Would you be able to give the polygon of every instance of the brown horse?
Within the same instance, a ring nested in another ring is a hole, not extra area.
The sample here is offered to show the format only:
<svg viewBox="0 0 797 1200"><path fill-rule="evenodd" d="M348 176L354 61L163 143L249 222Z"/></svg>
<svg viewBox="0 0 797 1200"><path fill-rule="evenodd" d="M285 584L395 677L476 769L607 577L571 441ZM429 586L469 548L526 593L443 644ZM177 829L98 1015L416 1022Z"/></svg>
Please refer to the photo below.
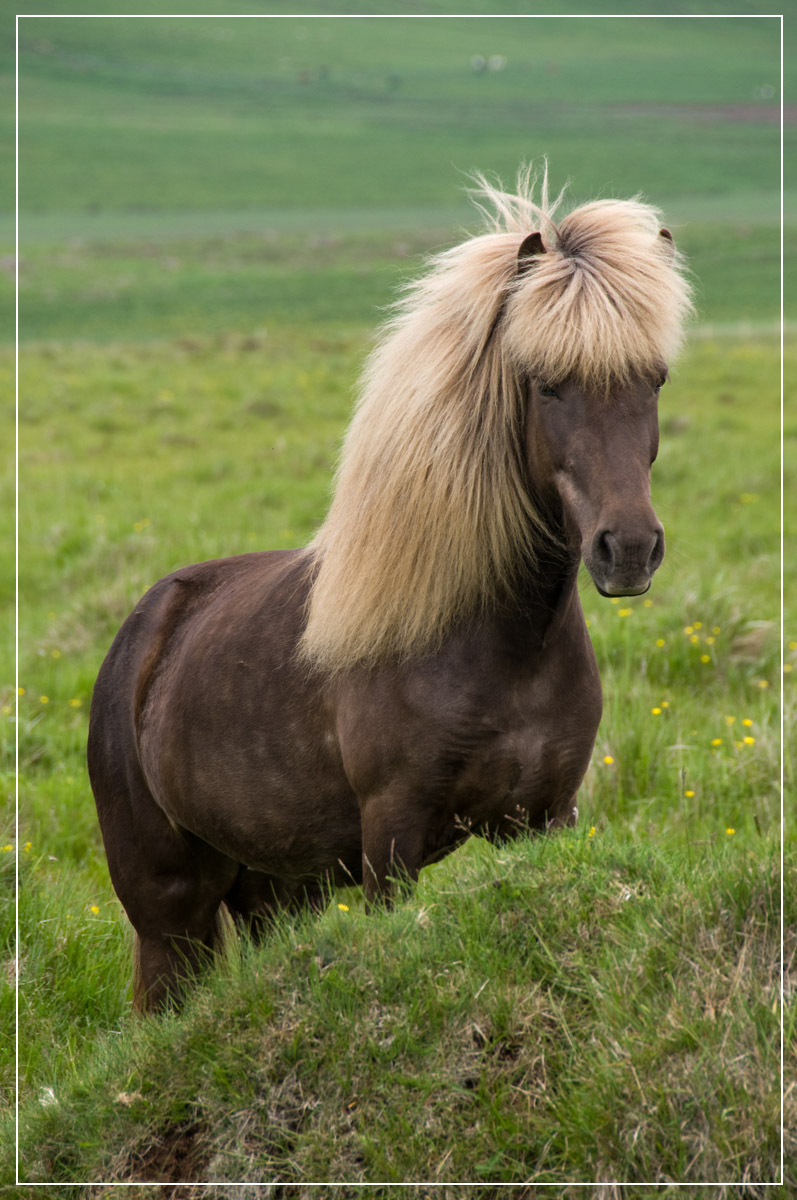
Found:
<svg viewBox="0 0 797 1200"><path fill-rule="evenodd" d="M113 884L137 934L134 1004L151 1010L219 943L223 904L241 921L257 924L276 906L312 902L327 883L361 881L369 902L453 849L470 832L495 837L571 824L601 715L601 685L576 586L581 557L602 595L642 594L664 555L664 538L649 499L649 475L657 448L657 399L691 302L677 253L655 210L636 202L602 201L578 207L555 225L544 187L537 205L528 173L514 196L480 184L496 211L493 230L433 259L425 276L408 288L366 368L359 404L345 443L330 513L313 543L305 549L249 554L183 568L154 585L124 624L98 676L91 710L89 768Z"/></svg>

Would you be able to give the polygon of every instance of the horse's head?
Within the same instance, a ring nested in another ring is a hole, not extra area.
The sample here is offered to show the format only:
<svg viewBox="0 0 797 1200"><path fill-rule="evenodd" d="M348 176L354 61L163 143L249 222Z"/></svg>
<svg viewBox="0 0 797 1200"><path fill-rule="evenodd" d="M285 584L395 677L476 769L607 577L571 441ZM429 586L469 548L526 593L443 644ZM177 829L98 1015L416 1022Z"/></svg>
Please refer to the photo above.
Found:
<svg viewBox="0 0 797 1200"><path fill-rule="evenodd" d="M650 469L658 450L657 396L667 376L666 358L679 347L682 318L690 309L689 288L681 274L671 232L658 226L657 212L634 202L609 201L582 206L551 231L549 247L539 231L526 235L517 249L517 279L508 310L508 345L512 359L523 364L528 386L527 446L531 478L542 504L562 527L569 547L579 550L598 590L607 597L645 593L664 556L664 532L650 504Z"/></svg>
<svg viewBox="0 0 797 1200"><path fill-rule="evenodd" d="M608 392L602 387L593 391L569 380L552 387L538 378L531 382L527 424L527 444L532 473L542 504L561 518L568 544L579 549L597 589L605 596L637 595L646 591L664 556L664 532L650 503L650 469L658 450L657 399L667 373L664 364L655 378L636 377Z"/></svg>
<svg viewBox="0 0 797 1200"><path fill-rule="evenodd" d="M649 472L657 441L656 392L680 345L691 294L677 250L656 209L636 201L603 200L579 206L555 224L544 186L540 206L532 198L532 177L527 172L515 197L484 184L483 191L496 213L493 230L433 257L426 274L406 288L366 368L358 408L345 440L333 507L313 543L316 570L302 651L329 670L416 656L436 646L458 624L561 582L561 572L551 564L555 543L566 539L573 558L581 553L600 591L612 596L645 592L663 556L663 532L649 504Z"/></svg>

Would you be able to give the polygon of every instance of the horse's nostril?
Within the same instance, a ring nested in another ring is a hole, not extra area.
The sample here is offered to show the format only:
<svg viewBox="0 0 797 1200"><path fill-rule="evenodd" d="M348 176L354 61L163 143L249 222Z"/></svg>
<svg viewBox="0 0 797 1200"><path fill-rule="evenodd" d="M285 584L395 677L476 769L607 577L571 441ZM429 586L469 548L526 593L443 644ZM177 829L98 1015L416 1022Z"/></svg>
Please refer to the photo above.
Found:
<svg viewBox="0 0 797 1200"><path fill-rule="evenodd" d="M660 527L655 534L654 544L648 561L648 565L652 573L659 567L664 557L664 537L662 529Z"/></svg>
<svg viewBox="0 0 797 1200"><path fill-rule="evenodd" d="M604 530L595 537L593 545L593 553L596 560L606 569L611 569L614 561L613 536L608 530Z"/></svg>

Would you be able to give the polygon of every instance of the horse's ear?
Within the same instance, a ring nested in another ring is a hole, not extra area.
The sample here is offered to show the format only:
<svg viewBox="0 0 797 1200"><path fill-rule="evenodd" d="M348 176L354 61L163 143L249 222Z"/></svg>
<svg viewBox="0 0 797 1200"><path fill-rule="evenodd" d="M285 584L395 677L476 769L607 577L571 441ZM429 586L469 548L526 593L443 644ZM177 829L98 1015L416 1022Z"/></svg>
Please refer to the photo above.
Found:
<svg viewBox="0 0 797 1200"><path fill-rule="evenodd" d="M535 231L526 236L521 243L518 249L517 257L518 271L522 271L532 264L530 260L546 252L546 248L542 240L541 232Z"/></svg>
<svg viewBox="0 0 797 1200"><path fill-rule="evenodd" d="M659 236L664 239L667 244L665 248L672 257L675 253L675 249L673 236L669 229L663 227L659 232Z"/></svg>

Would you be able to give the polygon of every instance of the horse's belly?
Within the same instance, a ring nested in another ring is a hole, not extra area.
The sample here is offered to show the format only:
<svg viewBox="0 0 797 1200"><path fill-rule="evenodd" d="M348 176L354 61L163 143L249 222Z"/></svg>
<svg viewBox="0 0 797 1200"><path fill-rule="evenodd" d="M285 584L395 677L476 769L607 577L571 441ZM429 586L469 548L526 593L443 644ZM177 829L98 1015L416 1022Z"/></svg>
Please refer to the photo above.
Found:
<svg viewBox="0 0 797 1200"><path fill-rule="evenodd" d="M342 773L316 749L316 753L287 752L279 735L270 744L267 732L262 739L242 742L233 737L208 742L203 738L182 738L174 750L164 738L158 768L150 773L150 785L158 803L173 821L244 865L282 877L300 879L333 870L341 863L355 874L360 869L361 841L359 807Z"/></svg>

